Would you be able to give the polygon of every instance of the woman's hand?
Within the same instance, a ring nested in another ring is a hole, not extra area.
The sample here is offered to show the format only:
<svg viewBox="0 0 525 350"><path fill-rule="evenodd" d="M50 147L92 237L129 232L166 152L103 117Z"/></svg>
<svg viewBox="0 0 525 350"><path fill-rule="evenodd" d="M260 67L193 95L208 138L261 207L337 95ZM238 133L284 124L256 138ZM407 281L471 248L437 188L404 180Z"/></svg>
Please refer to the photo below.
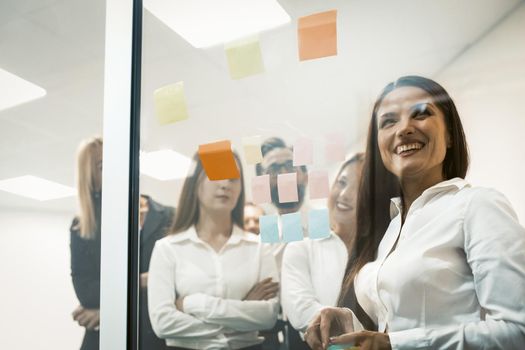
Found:
<svg viewBox="0 0 525 350"><path fill-rule="evenodd" d="M279 282L272 282L272 278L269 277L255 284L248 293L242 300L267 300L275 297L279 290Z"/></svg>
<svg viewBox="0 0 525 350"><path fill-rule="evenodd" d="M309 346L314 350L319 350L326 349L329 344L331 336L336 336L347 333L350 333L354 331L353 318L353 314L351 310L345 308L327 307L320 311L320 312L311 322L305 333L305 339Z"/></svg>
<svg viewBox="0 0 525 350"><path fill-rule="evenodd" d="M180 297L182 298L177 298L175 302L175 305L177 309L178 310L182 312L184 312L183 307L184 297Z"/></svg>
<svg viewBox="0 0 525 350"><path fill-rule="evenodd" d="M98 309L86 309L79 305L72 314L74 320L77 321L80 326L84 327L88 330L94 330L98 329L100 321L100 314Z"/></svg>
<svg viewBox="0 0 525 350"><path fill-rule="evenodd" d="M330 340L330 344L351 344L354 346L359 347L360 350L391 350L391 346L389 337L387 333L383 333L368 331L359 332L344 334L340 336L331 338Z"/></svg>

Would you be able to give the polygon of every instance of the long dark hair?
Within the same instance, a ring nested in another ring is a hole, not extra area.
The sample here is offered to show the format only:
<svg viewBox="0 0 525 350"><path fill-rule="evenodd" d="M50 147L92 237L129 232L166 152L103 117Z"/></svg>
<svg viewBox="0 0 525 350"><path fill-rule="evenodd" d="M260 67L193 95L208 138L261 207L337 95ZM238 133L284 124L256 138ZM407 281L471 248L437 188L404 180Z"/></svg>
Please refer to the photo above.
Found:
<svg viewBox="0 0 525 350"><path fill-rule="evenodd" d="M199 202L197 193L198 187L200 183L201 175L205 176L203 167L197 152L193 157L194 168L186 178L184 183L182 189L178 204L176 218L167 234L174 234L184 232L197 223L199 219ZM239 157L236 153L233 153L240 170L241 192L234 208L231 213L231 217L234 224L243 229L244 221L244 212L245 196L243 171Z"/></svg>
<svg viewBox="0 0 525 350"><path fill-rule="evenodd" d="M343 305L345 299L352 299L348 294L354 293L353 282L356 275L365 264L375 259L378 247L390 223L390 198L402 196L401 187L396 177L386 169L382 161L378 145L377 112L384 98L395 89L401 87L417 87L428 93L433 99L436 106L444 114L445 122L451 141L443 162L443 177L447 180L456 177L464 178L467 172L469 162L468 149L462 125L455 104L444 88L433 80L418 76L404 76L386 86L375 102L369 127L364 164L358 196L357 213L357 231L346 269L345 278L339 300L339 305Z"/></svg>

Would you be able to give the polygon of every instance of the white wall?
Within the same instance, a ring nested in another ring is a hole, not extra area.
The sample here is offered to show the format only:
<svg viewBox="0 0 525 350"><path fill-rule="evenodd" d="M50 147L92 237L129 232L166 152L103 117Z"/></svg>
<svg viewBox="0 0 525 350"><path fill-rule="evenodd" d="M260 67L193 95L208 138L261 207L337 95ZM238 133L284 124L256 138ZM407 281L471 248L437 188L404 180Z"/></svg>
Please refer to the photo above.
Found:
<svg viewBox="0 0 525 350"><path fill-rule="evenodd" d="M39 349L70 350L79 349L84 330L72 320L71 313L78 304L72 285L70 275L69 228L73 215L49 212L13 211L3 208L0 212L0 238L2 243L0 247L0 274L2 281L0 304L1 315L0 320L1 335L0 340L0 349Z"/></svg>
<svg viewBox="0 0 525 350"><path fill-rule="evenodd" d="M443 84L456 101L464 125L471 154L471 165L467 180L476 185L495 188L504 193L513 205L521 223L525 223L525 107L523 103L525 96L525 17L525 3L520 8L487 35L463 54L436 78Z"/></svg>

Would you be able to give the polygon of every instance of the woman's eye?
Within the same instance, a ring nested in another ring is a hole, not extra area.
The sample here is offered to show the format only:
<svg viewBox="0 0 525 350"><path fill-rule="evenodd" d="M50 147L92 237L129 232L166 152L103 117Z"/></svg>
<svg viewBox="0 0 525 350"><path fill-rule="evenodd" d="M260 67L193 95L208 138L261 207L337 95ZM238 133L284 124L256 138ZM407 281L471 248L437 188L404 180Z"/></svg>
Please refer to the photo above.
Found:
<svg viewBox="0 0 525 350"><path fill-rule="evenodd" d="M393 119L383 119L380 124L380 128L384 128L389 126L393 124L396 121Z"/></svg>
<svg viewBox="0 0 525 350"><path fill-rule="evenodd" d="M414 113L414 117L423 119L431 115L431 111L427 108L424 108L419 110Z"/></svg>

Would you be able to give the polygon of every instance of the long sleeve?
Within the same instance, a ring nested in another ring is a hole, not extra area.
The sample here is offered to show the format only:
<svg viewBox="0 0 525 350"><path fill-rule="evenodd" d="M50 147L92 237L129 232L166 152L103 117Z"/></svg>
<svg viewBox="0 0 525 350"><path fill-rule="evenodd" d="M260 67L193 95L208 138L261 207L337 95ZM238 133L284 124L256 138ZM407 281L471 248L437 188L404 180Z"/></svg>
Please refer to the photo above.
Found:
<svg viewBox="0 0 525 350"><path fill-rule="evenodd" d="M283 310L294 328L298 330L303 331L307 328L310 322L324 306L319 301L315 294L310 269L310 262L308 258L308 252L303 242L288 244L283 255L281 295Z"/></svg>
<svg viewBox="0 0 525 350"><path fill-rule="evenodd" d="M155 246L151 257L148 284L148 306L152 327L157 336L161 338L202 338L211 337L230 331L224 327L216 324L206 323L186 313L181 312L175 308L176 295L175 272L175 262L169 253L167 242L163 241L158 241Z"/></svg>
<svg viewBox="0 0 525 350"><path fill-rule="evenodd" d="M81 305L85 308L94 309L98 309L100 304L100 239L87 240L81 238L76 230L71 229L70 239L71 261L71 275L74 288L77 297Z"/></svg>
<svg viewBox="0 0 525 350"><path fill-rule="evenodd" d="M392 349L419 349L423 348L442 349L522 349L525 342L525 231L520 225L510 205L501 193L490 190L479 190L473 197L466 212L463 224L465 253L473 274L477 297L481 306L485 311L485 319L475 322L432 328L418 328L389 333Z"/></svg>
<svg viewBox="0 0 525 350"><path fill-rule="evenodd" d="M184 311L200 319L209 323L219 324L238 331L252 331L270 329L273 327L277 319L279 304L277 297L268 300L260 301L250 301L227 299L212 296L201 293L196 293L184 297ZM261 263L258 280L260 281L271 276L273 281L279 281L275 260L269 249L261 247Z"/></svg>

